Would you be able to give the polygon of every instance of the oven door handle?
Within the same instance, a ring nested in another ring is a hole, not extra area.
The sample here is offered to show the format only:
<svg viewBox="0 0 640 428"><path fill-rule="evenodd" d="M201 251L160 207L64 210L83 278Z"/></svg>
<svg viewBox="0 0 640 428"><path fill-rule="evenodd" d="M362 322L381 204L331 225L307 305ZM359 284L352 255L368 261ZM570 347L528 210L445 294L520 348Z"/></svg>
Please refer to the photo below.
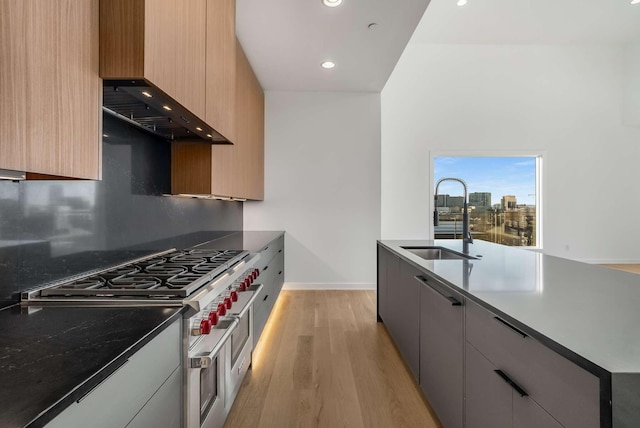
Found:
<svg viewBox="0 0 640 428"><path fill-rule="evenodd" d="M238 324L238 319L232 319L231 324L226 330L222 337L211 351L207 353L199 354L189 355L188 359L189 361L189 367L193 369L199 369L206 368L210 367L217 354L219 353L233 333L236 328Z"/></svg>
<svg viewBox="0 0 640 428"><path fill-rule="evenodd" d="M255 290L252 290L254 293L245 306L242 310L242 311L235 315L233 315L241 319L247 313L252 306L253 303L262 289L264 288L263 284L253 284L253 287L256 287Z"/></svg>

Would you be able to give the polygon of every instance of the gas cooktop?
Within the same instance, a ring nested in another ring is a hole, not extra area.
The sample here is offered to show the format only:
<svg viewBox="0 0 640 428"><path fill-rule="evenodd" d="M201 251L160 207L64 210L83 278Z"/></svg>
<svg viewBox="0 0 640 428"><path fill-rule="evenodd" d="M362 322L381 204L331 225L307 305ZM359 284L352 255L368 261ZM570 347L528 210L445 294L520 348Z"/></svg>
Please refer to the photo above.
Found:
<svg viewBox="0 0 640 428"><path fill-rule="evenodd" d="M44 288L38 291L40 298L72 298L93 297L98 298L145 297L157 299L185 298L206 283L214 279L249 254L246 250L212 250L190 249L188 250L173 250L100 272Z"/></svg>

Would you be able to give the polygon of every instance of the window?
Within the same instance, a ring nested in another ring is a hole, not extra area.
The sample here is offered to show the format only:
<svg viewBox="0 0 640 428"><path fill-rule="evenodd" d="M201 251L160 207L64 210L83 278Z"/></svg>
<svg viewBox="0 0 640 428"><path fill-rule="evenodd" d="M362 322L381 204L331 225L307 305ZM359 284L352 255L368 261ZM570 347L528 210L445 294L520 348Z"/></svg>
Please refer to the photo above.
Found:
<svg viewBox="0 0 640 428"><path fill-rule="evenodd" d="M470 230L473 238L513 246L541 247L541 174L542 156L497 157L433 156L434 185L440 179L445 177L460 178L467 183ZM444 181L440 185L438 191L437 209L439 218L439 225L434 227L434 239L462 239L462 208L464 200L464 191L460 183Z"/></svg>

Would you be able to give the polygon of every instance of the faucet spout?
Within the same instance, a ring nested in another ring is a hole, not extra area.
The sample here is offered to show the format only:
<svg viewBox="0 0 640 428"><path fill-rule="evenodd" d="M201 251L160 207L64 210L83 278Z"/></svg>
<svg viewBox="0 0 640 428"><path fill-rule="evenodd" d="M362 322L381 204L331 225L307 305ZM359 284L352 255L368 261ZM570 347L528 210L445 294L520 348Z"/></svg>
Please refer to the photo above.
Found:
<svg viewBox="0 0 640 428"><path fill-rule="evenodd" d="M469 254L469 244L473 242L470 231L469 223L468 202L468 189L465 181L459 178L446 177L438 180L436 184L434 196L434 226L438 226L439 222L437 207L438 195L438 189L441 183L445 181L452 181L459 182L463 187L464 191L463 214L463 229L462 233L463 237L463 254Z"/></svg>

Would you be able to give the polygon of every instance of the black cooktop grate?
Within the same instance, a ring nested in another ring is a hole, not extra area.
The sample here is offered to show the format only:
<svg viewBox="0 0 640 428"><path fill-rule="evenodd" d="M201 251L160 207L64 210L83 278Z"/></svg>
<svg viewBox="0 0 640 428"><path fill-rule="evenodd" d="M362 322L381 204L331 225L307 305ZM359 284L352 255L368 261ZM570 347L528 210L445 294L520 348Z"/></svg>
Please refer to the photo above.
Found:
<svg viewBox="0 0 640 428"><path fill-rule="evenodd" d="M245 256L248 252L241 250L179 250L162 256L140 261L102 272L99 274L57 285L50 288L46 288L41 291L41 296L72 297L125 297L129 296L142 297L184 298L203 285L218 276Z"/></svg>

